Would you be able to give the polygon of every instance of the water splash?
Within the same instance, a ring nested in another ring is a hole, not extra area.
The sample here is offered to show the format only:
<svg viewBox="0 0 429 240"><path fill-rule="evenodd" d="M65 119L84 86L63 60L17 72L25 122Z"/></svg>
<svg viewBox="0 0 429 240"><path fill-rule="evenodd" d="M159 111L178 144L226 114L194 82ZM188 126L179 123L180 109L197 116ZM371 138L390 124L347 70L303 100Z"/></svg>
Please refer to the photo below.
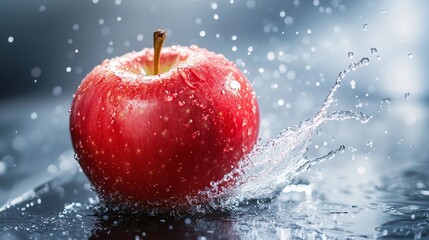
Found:
<svg viewBox="0 0 429 240"><path fill-rule="evenodd" d="M334 157L337 153L346 150L343 145L323 156L311 159L306 157L308 147L311 143L312 136L317 130L320 125L328 121L354 119L364 123L368 122L371 117L361 112L347 111L328 111L334 100L334 94L340 86L342 81L350 71L354 71L361 67L369 64L369 58L364 58L356 63L352 63L345 69L339 73L335 83L328 94L319 112L312 119L308 119L293 127L289 127L282 131L278 137L269 141L265 146L258 146L244 159L240 163L239 167L224 176L222 180L211 183L211 188L201 192L199 194L216 200L211 203L213 208L232 209L241 203L254 199L268 199L275 196L299 173L309 169L313 165ZM233 178L234 179L234 185L229 184Z"/></svg>

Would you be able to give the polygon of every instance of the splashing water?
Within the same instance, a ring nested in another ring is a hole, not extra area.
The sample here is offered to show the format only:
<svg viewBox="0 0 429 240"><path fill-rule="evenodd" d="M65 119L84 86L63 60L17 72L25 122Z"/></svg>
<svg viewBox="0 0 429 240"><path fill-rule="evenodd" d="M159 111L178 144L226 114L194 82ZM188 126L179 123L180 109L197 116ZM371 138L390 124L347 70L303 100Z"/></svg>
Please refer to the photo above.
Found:
<svg viewBox="0 0 429 240"><path fill-rule="evenodd" d="M245 159L241 161L239 167L227 174L219 181L211 183L211 188L199 193L202 195L207 196L211 199L216 199L211 203L213 208L233 210L235 206L246 201L254 199L269 199L273 197L287 185L299 173L306 170L313 165L332 158L339 152L345 149L343 145L325 155L313 159L309 159L305 156L311 141L311 137L322 123L333 120L339 120L354 119L364 123L368 122L371 117L360 112L348 111L327 111L334 100L334 94L340 86L341 82L350 71L354 71L358 68L369 64L369 58L364 58L356 63L352 63L345 69L341 71L322 106L321 110L316 114L314 118L303 121L297 126L289 127L282 131L278 137L269 141L265 146L257 146ZM231 186L226 185L232 178L235 183Z"/></svg>

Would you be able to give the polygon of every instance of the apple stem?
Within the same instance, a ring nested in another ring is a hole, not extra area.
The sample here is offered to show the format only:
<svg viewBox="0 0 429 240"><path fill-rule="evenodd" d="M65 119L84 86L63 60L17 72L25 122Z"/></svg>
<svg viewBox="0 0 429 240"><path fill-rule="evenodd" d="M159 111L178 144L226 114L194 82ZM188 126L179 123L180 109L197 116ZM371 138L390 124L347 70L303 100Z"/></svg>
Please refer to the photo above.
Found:
<svg viewBox="0 0 429 240"><path fill-rule="evenodd" d="M160 55L162 47L167 35L166 31L161 29L159 29L155 31L153 36L154 52L154 75L156 75L160 74Z"/></svg>

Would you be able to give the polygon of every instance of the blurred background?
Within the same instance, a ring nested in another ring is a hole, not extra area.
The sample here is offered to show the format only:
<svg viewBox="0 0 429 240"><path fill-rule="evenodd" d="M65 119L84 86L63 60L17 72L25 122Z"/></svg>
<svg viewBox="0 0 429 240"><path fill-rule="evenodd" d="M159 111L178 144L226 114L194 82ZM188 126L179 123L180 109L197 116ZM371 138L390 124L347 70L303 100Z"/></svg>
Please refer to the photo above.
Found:
<svg viewBox="0 0 429 240"><path fill-rule="evenodd" d="M428 167L428 153L427 149L429 84L428 80L429 36L427 29L429 2L421 0L348 1L334 0L271 0L267 1L245 0L206 1L200 0L171 1L103 0L56 1L42 0L31 1L15 0L1 0L0 6L0 205L45 181L67 167L61 164L71 146L68 125L68 112L73 94L82 79L103 60L151 46L153 29L162 28L168 31L167 45L197 45L222 54L238 65L252 83L259 99L261 111L260 144L277 136L282 129L314 116L319 109L339 73L352 62L357 62L364 57L370 58L370 65L350 74L343 82L337 94L334 109L361 111L374 116L367 125L352 121L327 123L321 128L309 150L309 156L319 156L344 144L347 150L341 155L318 166L302 176L315 183L324 182L319 189L327 189L326 198L338 201L362 201L358 194L341 199L332 189L346 189L353 185L379 181L395 172L400 175L405 169ZM425 176L421 182L428 183Z"/></svg>

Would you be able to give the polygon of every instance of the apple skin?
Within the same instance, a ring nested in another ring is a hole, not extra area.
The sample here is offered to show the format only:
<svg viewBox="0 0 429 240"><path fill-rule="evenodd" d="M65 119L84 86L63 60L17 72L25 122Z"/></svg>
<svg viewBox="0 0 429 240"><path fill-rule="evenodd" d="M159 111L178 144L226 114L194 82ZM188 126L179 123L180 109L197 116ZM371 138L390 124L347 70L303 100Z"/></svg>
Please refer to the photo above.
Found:
<svg viewBox="0 0 429 240"><path fill-rule="evenodd" d="M201 198L197 193L210 187L210 182L219 180L237 166L239 162L254 146L257 140L259 125L259 109L255 94L249 82L236 66L222 56L193 45L189 47L177 46L163 48L160 59L161 65L161 74L152 76L153 62L153 49L145 49L139 52L132 52L104 62L95 68L83 79L74 96L71 108L70 123L72 143L82 169L103 201L109 205L124 206L137 206L144 209L157 208L165 211L189 207L189 197ZM203 198L202 202L210 200Z"/></svg>

